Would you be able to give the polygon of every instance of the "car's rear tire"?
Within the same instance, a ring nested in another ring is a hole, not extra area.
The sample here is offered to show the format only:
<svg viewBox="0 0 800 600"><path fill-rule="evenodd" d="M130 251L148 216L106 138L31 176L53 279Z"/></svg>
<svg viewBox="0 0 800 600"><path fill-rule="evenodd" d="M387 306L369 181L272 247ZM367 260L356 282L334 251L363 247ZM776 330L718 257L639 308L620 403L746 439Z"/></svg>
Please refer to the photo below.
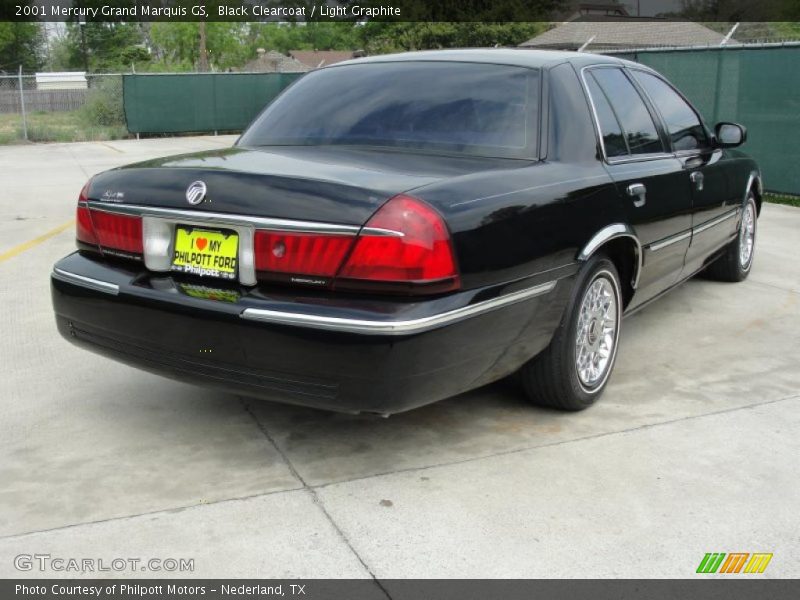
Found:
<svg viewBox="0 0 800 600"><path fill-rule="evenodd" d="M616 358L623 306L618 273L612 261L603 255L595 255L587 261L579 272L571 300L548 348L522 367L520 375L526 394L533 404L571 411L583 410L593 404L604 390Z"/></svg>
<svg viewBox="0 0 800 600"><path fill-rule="evenodd" d="M704 275L711 279L728 282L741 282L749 275L754 258L757 223L757 210L754 195L752 191L748 195L744 207L737 237L725 249L723 254L706 268Z"/></svg>

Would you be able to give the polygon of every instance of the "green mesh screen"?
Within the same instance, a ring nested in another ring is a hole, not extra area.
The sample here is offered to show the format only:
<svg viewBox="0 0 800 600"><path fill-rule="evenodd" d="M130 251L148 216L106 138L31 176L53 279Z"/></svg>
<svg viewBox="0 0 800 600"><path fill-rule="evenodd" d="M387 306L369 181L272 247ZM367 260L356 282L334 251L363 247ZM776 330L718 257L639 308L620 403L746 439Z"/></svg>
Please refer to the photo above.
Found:
<svg viewBox="0 0 800 600"><path fill-rule="evenodd" d="M748 142L741 148L758 161L762 169L765 188L776 192L800 194L800 46L786 46L662 51L641 51L618 55L652 67L665 75L697 106L711 126L720 121L735 121L748 128ZM296 73L271 73L267 74L216 74L128 75L124 77L124 107L129 131L133 133L157 133L235 131L243 130L256 114L284 88L301 75Z"/></svg>
<svg viewBox="0 0 800 600"><path fill-rule="evenodd" d="M765 190L800 195L800 46L785 46L663 51L638 51L634 53L614 55L637 61L655 69L672 81L695 105L702 113L710 127L720 121L735 121L747 127L749 140L740 149L756 159L762 170Z"/></svg>
<svg viewBox="0 0 800 600"><path fill-rule="evenodd" d="M240 131L282 90L299 77L301 73L266 73L262 74L217 73L211 74L125 75L123 81L123 94L125 115L128 129L131 133L158 133Z"/></svg>

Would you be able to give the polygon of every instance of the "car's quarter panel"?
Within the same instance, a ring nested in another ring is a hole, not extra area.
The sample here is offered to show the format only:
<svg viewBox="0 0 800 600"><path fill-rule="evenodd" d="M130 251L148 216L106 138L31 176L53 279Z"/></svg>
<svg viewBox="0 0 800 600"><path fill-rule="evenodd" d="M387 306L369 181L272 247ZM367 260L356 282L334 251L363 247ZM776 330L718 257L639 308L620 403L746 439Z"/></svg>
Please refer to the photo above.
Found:
<svg viewBox="0 0 800 600"><path fill-rule="evenodd" d="M540 163L525 168L489 173L416 190L416 194L436 207L445 217L451 230L459 262L463 286L469 288L512 281L551 271L561 276L574 273L578 267L576 257L582 246L603 224L604 215L614 215L617 207L616 193L609 177L599 165L568 165L560 163Z"/></svg>

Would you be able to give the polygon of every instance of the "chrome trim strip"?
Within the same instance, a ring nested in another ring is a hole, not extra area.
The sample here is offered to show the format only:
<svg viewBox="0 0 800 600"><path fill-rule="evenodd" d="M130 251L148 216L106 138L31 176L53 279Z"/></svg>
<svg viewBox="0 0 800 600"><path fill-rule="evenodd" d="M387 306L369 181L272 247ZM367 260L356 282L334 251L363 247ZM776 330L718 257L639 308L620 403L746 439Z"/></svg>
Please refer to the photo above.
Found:
<svg viewBox="0 0 800 600"><path fill-rule="evenodd" d="M646 247L651 251L657 251L690 237L695 234L705 231L715 226L736 215L739 209L735 208L720 216L706 222L699 226L694 227L689 230L674 235L652 243Z"/></svg>
<svg viewBox="0 0 800 600"><path fill-rule="evenodd" d="M627 158L618 157L606 158L607 164L612 165L635 163L674 158L673 154L663 153L652 153L650 154L643 154L631 155L631 157Z"/></svg>
<svg viewBox="0 0 800 600"><path fill-rule="evenodd" d="M701 225L693 228L693 232L694 234L703 232L725 221L726 220L731 218L738 214L739 209L735 208L720 216L704 223Z"/></svg>
<svg viewBox="0 0 800 600"><path fill-rule="evenodd" d="M245 319L266 322L275 324L296 326L335 331L371 335L407 335L435 329L506 306L548 293L556 286L557 281L553 280L530 288L464 307L435 315L416 319L388 321L352 319L249 308L245 309L239 316Z"/></svg>
<svg viewBox="0 0 800 600"><path fill-rule="evenodd" d="M602 229L591 238L579 253L577 259L581 261L586 261L600 246L613 239L623 237L631 238L634 241L637 264L631 283L634 290L637 288L643 264L643 256L641 243L632 229L628 226L622 223L617 223L607 226Z"/></svg>
<svg viewBox="0 0 800 600"><path fill-rule="evenodd" d="M65 271L54 267L52 274L57 279L98 291L115 295L119 295L119 286L115 284Z"/></svg>
<svg viewBox="0 0 800 600"><path fill-rule="evenodd" d="M403 232L392 230L380 228L370 227L364 227L361 231L362 234L377 236L404 237L406 236Z"/></svg>
<svg viewBox="0 0 800 600"><path fill-rule="evenodd" d="M356 235L362 227L356 226L317 222L239 215L201 211L176 209L148 206L106 203L95 201L88 201L91 209L105 212L138 216L148 216L174 219L182 222L187 220L197 223L205 223L269 229L275 231L281 231L307 233L323 233L335 235Z"/></svg>
<svg viewBox="0 0 800 600"><path fill-rule="evenodd" d="M683 240L691 237L692 233L691 229L684 232L674 235L652 243L647 246L650 251L657 251Z"/></svg>

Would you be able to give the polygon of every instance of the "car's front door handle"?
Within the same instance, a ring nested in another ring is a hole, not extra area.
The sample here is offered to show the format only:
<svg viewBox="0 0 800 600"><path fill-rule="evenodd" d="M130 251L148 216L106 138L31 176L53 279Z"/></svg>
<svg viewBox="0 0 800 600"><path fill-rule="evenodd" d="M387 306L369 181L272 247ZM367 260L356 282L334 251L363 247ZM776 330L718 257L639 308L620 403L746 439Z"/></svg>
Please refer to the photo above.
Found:
<svg viewBox="0 0 800 600"><path fill-rule="evenodd" d="M695 171L690 174L690 179L693 183L697 191L703 191L704 175L700 171Z"/></svg>
<svg viewBox="0 0 800 600"><path fill-rule="evenodd" d="M637 198L633 201L634 207L640 207L644 205L646 201L646 188L644 184L640 183L630 184L627 188L627 194L632 197Z"/></svg>

